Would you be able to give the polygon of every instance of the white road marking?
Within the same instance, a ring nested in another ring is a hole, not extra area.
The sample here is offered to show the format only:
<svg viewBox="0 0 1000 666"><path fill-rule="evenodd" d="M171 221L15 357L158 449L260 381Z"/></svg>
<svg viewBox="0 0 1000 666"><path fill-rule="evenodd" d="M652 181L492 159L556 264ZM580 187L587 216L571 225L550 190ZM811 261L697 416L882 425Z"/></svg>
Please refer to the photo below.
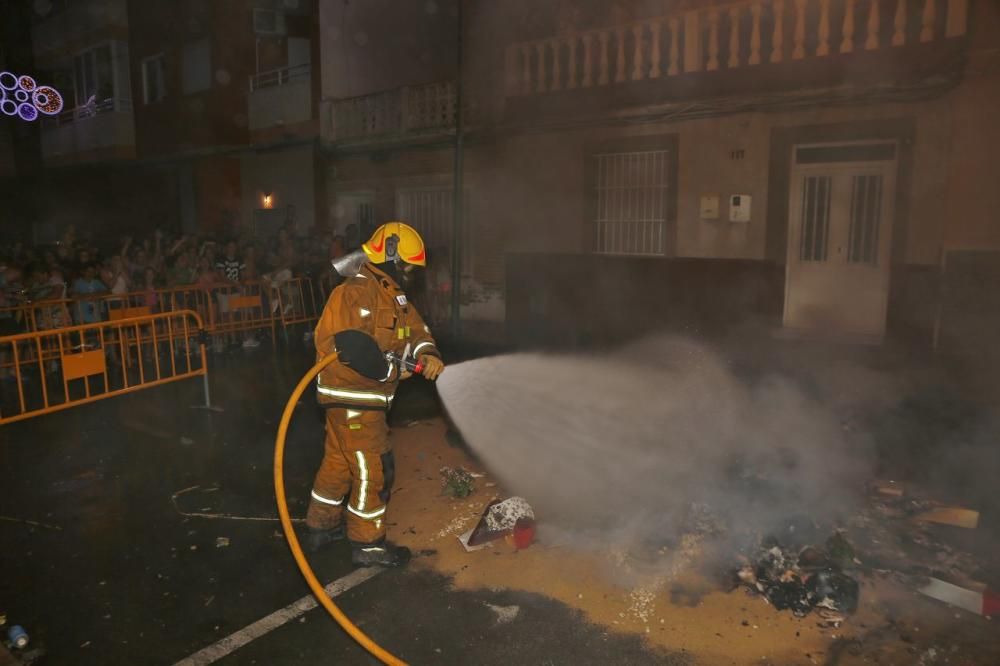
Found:
<svg viewBox="0 0 1000 666"><path fill-rule="evenodd" d="M317 607L318 603L313 595L309 595L257 621L178 662L173 666L202 666L213 663L296 618ZM328 584L324 589L331 598L343 593L381 573L384 569L377 567L358 569L347 575Z"/></svg>

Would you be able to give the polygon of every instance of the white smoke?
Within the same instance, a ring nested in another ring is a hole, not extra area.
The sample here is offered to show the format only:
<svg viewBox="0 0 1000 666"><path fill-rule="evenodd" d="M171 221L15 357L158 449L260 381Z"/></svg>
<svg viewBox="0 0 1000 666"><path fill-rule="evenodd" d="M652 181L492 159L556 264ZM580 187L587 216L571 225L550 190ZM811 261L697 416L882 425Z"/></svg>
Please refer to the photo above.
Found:
<svg viewBox="0 0 1000 666"><path fill-rule="evenodd" d="M678 537L692 505L705 505L726 525L768 530L791 516L805 514L822 523L847 510L869 476L870 461L845 434L837 414L788 379L775 375L750 380L737 377L726 358L704 346L677 339L650 339L610 355L566 356L538 354L517 354L474 360L449 367L437 382L447 412L476 455L513 493L527 497L542 521L566 533L597 535L600 540L660 542Z"/></svg>

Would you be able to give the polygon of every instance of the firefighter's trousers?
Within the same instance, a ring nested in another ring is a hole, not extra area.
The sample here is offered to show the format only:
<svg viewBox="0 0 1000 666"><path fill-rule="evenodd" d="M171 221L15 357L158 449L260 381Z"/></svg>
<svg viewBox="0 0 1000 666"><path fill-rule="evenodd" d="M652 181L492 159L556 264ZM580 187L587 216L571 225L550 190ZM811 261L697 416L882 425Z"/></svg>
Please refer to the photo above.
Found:
<svg viewBox="0 0 1000 666"><path fill-rule="evenodd" d="M388 439L388 430L385 411L359 411L337 408L326 409L325 455L315 478L306 520L307 526L316 529L327 529L335 527L345 521L347 538L356 543L374 543L385 537L386 508L394 478L394 462Z"/></svg>

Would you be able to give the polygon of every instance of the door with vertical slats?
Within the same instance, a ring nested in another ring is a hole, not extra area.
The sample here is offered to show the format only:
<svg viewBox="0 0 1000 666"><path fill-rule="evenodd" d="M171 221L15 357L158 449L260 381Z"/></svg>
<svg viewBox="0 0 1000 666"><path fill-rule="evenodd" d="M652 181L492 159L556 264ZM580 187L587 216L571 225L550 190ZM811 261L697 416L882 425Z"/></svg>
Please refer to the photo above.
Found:
<svg viewBox="0 0 1000 666"><path fill-rule="evenodd" d="M864 162L795 163L790 181L789 224L784 325L789 328L821 335L878 341L884 337L889 284L890 256L896 162L874 152L875 158Z"/></svg>

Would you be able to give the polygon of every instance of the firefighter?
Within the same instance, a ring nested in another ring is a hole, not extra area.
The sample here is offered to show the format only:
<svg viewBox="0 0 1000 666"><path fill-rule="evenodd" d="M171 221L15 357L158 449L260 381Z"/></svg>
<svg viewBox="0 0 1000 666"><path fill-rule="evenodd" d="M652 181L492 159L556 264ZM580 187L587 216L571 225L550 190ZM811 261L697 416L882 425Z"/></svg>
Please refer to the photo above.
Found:
<svg viewBox="0 0 1000 666"><path fill-rule="evenodd" d="M410 560L410 550L386 541L386 511L394 478L394 460L388 437L387 414L400 380L411 376L400 363L387 360L387 353L421 362L425 379L434 380L445 369L430 330L402 289L415 267L425 267L425 247L419 234L411 227L395 220L379 227L359 251L336 262L335 266L347 279L332 291L313 335L318 359L335 352L339 357L317 377L317 398L326 409L325 455L314 481L306 522L306 548L313 552L345 535L351 542L353 564L360 566L399 566Z"/></svg>

